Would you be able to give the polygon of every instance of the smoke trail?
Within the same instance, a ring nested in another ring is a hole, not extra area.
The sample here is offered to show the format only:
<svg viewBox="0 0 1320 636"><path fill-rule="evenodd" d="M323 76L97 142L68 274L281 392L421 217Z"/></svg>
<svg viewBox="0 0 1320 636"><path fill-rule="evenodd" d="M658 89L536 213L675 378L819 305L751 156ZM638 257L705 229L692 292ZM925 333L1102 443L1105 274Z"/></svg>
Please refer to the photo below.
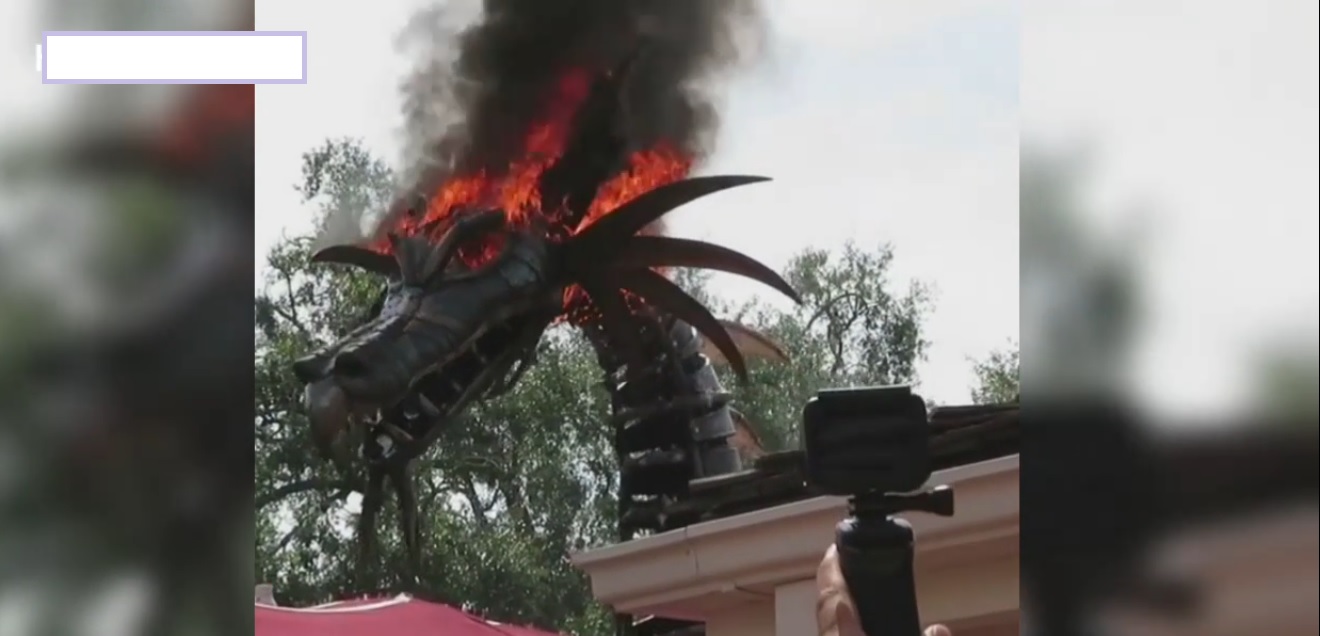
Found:
<svg viewBox="0 0 1320 636"><path fill-rule="evenodd" d="M417 46L418 66L403 85L406 144L402 183L409 193L400 205L413 203L433 191L457 168L498 170L507 165L519 148L525 132L538 116L545 98L567 67L605 73L630 55L636 55L622 98L625 117L621 132L631 147L644 147L662 139L700 159L709 153L719 125L711 85L726 71L749 58L764 33L759 0L485 0L474 24L458 31L461 7L450 3L417 16L402 41Z"/></svg>

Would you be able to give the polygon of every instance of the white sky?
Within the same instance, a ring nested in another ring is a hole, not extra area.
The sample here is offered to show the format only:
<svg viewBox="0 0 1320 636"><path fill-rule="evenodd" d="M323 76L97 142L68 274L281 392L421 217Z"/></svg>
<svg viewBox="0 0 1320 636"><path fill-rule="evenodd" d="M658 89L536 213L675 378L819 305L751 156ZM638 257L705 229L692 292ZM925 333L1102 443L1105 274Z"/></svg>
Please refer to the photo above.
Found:
<svg viewBox="0 0 1320 636"><path fill-rule="evenodd" d="M1256 0L1252 2L1159 0L1023 0L1021 91L1023 137L1080 138L1097 145L1100 154L1093 197L1098 225L1112 228L1134 223L1145 236L1134 250L1151 304L1131 382L1150 405L1173 412L1215 412L1249 400L1254 371L1250 363L1264 344L1315 356L1319 298L1317 270L1318 164L1317 5L1316 0Z"/></svg>
<svg viewBox="0 0 1320 636"><path fill-rule="evenodd" d="M776 181L723 194L670 215L673 234L701 238L739 249L777 268L803 247L834 247L851 238L864 245L890 241L895 248L895 283L903 285L914 276L935 286L937 304L926 328L934 346L920 370L923 394L942 403L966 402L973 380L969 359L1005 345L1018 334L1017 85L1018 17L1012 0L939 0L932 2L833 0L823 12L810 3L784 0L771 14L774 31L767 61L729 87L721 143L705 172L764 174ZM392 161L400 155L398 83L409 65L391 46L395 35L420 4L412 0L382 0L369 6L308 0L260 3L257 28L309 30L309 85L258 87L258 254L285 233L306 230L310 214L291 187L299 178L300 154L330 136L361 137L374 152ZM729 276L718 276L718 289L730 294L775 294Z"/></svg>

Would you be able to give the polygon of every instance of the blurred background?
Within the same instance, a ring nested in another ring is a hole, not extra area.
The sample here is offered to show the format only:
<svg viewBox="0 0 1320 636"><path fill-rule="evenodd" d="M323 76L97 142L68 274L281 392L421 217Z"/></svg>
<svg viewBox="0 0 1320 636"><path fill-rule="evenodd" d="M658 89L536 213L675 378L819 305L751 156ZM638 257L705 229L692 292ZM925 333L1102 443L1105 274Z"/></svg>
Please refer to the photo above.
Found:
<svg viewBox="0 0 1320 636"><path fill-rule="evenodd" d="M1317 283L1317 10L1315 2L1270 0L1254 3L1153 1L1022 0L1021 102L1022 150L1020 182L1024 440L1021 489L1023 590L1029 626L1039 633L1069 633L1062 626L1123 633L1234 634L1315 634L1316 561Z"/></svg>
<svg viewBox="0 0 1320 636"><path fill-rule="evenodd" d="M1121 624L1126 633L1315 633L1316 533L1314 478L1317 411L1317 3L1298 0L1176 2L1172 0L1021 0L1021 359L1028 432L1023 464L1023 565L1029 583L1055 582L1076 594L1035 598L1038 616L1053 608ZM249 29L252 7L216 0L9 0L0 6L0 285L0 634L219 634L245 630L251 586L251 394L252 166L251 89L41 86L33 49L41 29ZM1155 565L1168 565L1195 583L1193 610L1181 616L1145 611L1158 589L1132 603L1117 593ZM856 11L856 2L819 3L821 12ZM1124 568L1100 567L1112 554L1122 554Z"/></svg>
<svg viewBox="0 0 1320 636"><path fill-rule="evenodd" d="M252 8L226 0L89 2L21 0L0 7L0 240L0 634L234 634L249 630L251 504L251 339L253 86L42 86L34 52L42 30L250 29Z"/></svg>

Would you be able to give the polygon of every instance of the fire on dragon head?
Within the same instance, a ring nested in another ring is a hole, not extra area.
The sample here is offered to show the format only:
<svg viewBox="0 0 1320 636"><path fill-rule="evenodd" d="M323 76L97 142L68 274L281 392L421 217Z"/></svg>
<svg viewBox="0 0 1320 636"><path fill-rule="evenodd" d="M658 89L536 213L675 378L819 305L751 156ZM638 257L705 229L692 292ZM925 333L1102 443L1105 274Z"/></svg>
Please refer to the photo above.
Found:
<svg viewBox="0 0 1320 636"><path fill-rule="evenodd" d="M715 192L767 180L751 176L688 177L692 159L664 143L622 154L622 161L601 161L602 150L609 151L609 117L583 118L584 113L612 112L617 95L613 74L601 75L593 88L584 73L566 73L546 117L528 130L520 157L499 174L484 170L453 176L431 195L424 209L399 217L379 241L365 246L333 246L315 254L314 261L353 265L381 275L389 282L372 318L339 341L297 361L293 370L302 383L317 446L327 456L344 462L370 426L385 424L408 430L410 421L446 419L514 377L546 328L559 320L626 330L627 316L639 303L674 316L700 331L742 377L746 369L736 334L660 272L669 267L698 267L730 272L758 280L796 299L795 291L774 271L737 251L702 242L647 233L668 211Z"/></svg>

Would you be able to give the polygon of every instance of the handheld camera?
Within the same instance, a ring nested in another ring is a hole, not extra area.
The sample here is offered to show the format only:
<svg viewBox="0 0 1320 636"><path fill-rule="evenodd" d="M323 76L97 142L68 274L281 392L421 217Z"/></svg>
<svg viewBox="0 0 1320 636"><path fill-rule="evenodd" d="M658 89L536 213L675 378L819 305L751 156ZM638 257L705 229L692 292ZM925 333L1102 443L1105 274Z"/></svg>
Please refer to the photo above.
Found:
<svg viewBox="0 0 1320 636"><path fill-rule="evenodd" d="M918 636L922 633L913 580L913 533L910 525L894 515L915 510L950 517L954 511L953 489L943 485L922 491L932 472L929 448L930 432L924 400L905 386L824 390L808 401L803 412L807 480L827 494L848 497L850 515L837 525L835 541L843 573L853 597L862 627L869 636Z"/></svg>

